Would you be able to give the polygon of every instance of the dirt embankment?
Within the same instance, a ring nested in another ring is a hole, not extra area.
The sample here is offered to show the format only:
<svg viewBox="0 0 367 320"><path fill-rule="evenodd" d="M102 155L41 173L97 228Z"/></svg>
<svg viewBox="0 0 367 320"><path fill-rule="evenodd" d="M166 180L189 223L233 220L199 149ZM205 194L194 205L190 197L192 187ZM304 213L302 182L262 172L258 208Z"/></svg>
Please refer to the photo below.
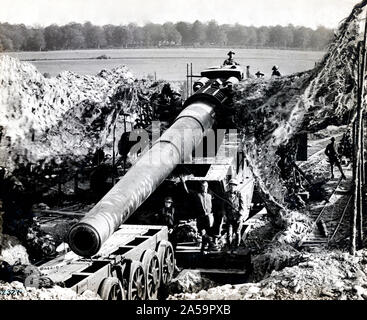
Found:
<svg viewBox="0 0 367 320"><path fill-rule="evenodd" d="M237 86L234 98L235 104L235 122L238 128L245 133L245 153L256 177L259 185L264 194L264 198L268 198L277 211L284 208L284 182L280 177L280 171L278 164L280 158L278 152L280 147L285 146L301 132L312 133L333 125L339 126L348 123L353 116L353 109L357 100L357 80L359 21L362 10L357 6L336 32L335 37L322 61L312 70L283 77L276 77L269 80L261 79L252 79L242 82ZM295 152L289 148L289 153Z"/></svg>
<svg viewBox="0 0 367 320"><path fill-rule="evenodd" d="M235 285L227 285L215 287L207 290L202 290L196 293L189 293L175 294L169 298L175 300L200 299L217 300L351 300L362 300L367 299L367 250L362 250L354 257L346 253L337 251L333 252L324 251L314 254L303 253L298 264L292 267L286 267L279 271L272 271L268 277L257 283L250 283Z"/></svg>
<svg viewBox="0 0 367 320"><path fill-rule="evenodd" d="M9 283L5 283L0 280L0 300L101 300L98 295L88 290L81 295L79 295L71 289L63 288L56 286L50 289L42 288L41 289L33 287L25 287L23 283L16 281Z"/></svg>
<svg viewBox="0 0 367 320"><path fill-rule="evenodd" d="M18 186L19 182L13 173L24 173L25 186L29 188L28 179L35 184L36 174L44 178L50 165L55 169L64 168L66 175L73 172L72 168L80 168L92 158L96 148L103 148L106 154L112 155L112 129L117 123L116 139L119 139L124 127L124 121L134 123L152 96L160 92L164 83L135 79L130 71L124 66L109 70L102 70L97 76L83 76L70 72L64 72L53 78L46 78L32 65L7 56L0 56L0 168L0 199L11 190L6 190L7 184L11 187ZM1 298L26 299L75 299L77 295L70 290L61 288L36 290L22 287L21 283L14 283L9 284L1 283L0 288L2 292ZM29 258L26 250L17 239L2 234L2 228L0 228L0 260L12 266L16 264L29 265ZM16 289L22 293L14 295L2 294ZM0 211L0 226L3 223ZM122 114L129 114L124 120Z"/></svg>
<svg viewBox="0 0 367 320"><path fill-rule="evenodd" d="M54 78L46 78L32 65L8 56L0 56L0 166L6 167L10 172L21 165L45 163L53 161L59 164L69 159L69 163L78 162L99 148L104 147L107 153L111 154L112 131L114 124L118 122L117 140L123 126L123 114L128 114L126 121L133 123L141 112L143 107L153 94L160 91L162 84L144 80L136 80L126 66L117 67L111 70L102 70L97 76L80 75L66 71Z"/></svg>

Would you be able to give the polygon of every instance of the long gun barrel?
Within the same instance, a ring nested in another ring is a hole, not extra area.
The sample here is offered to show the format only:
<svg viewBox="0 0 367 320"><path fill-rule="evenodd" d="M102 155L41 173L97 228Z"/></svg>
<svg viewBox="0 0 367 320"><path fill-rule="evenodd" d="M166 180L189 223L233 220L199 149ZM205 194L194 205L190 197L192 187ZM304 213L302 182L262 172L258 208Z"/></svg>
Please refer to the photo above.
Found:
<svg viewBox="0 0 367 320"><path fill-rule="evenodd" d="M224 98L217 89L219 96L214 92L209 95L199 95L186 101L187 106L179 115L172 126L155 142L150 150L146 152L116 185L93 207L80 222L73 226L69 232L68 241L71 249L80 256L90 257L98 253L102 245L134 212L169 175L179 163L185 160L186 156L191 156L193 150L199 145L207 130L211 128L214 122L214 109Z"/></svg>

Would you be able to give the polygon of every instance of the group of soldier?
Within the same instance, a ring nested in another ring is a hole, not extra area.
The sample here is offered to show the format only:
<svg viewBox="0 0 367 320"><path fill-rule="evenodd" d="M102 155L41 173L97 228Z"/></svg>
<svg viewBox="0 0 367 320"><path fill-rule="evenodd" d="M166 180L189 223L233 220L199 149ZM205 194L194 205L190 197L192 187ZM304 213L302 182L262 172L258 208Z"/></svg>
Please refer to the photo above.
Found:
<svg viewBox="0 0 367 320"><path fill-rule="evenodd" d="M196 217L196 225L198 233L198 238L201 243L201 251L217 251L220 249L218 245L219 239L222 235L223 215L213 213L213 207L212 202L214 193L209 192L209 186L207 181L201 181L199 192L188 189L185 179L182 175L180 178L187 194L191 196L192 202L192 208ZM231 179L228 184L228 189L223 198L219 197L223 203L225 226L223 230L225 235L227 249L235 249L239 247L241 242L241 237L243 224L247 217L244 208L244 203L242 195L237 189L238 183L237 179ZM164 200L164 205L160 212L156 214L157 223L167 225L169 230L170 240L175 246L174 231L177 226L178 220L175 213L175 206L172 197L166 197ZM233 59L234 51L228 51L228 58L223 62L223 66L240 65ZM272 76L280 76L278 67L274 65ZM255 74L257 78L261 78L265 75L259 71ZM249 70L250 66L247 66L246 73L248 78L252 77Z"/></svg>
<svg viewBox="0 0 367 320"><path fill-rule="evenodd" d="M228 187L223 197L219 196L213 192L209 190L209 186L207 181L200 181L200 191L190 190L186 184L186 180L184 176L179 176L186 193L191 196L190 207L196 218L196 224L199 242L201 242L201 249L203 252L220 250L218 243L219 238L225 238L225 249L229 249L234 250L240 246L243 223L248 217L244 209L244 201L241 193L237 190L238 182L236 179L231 179L228 183ZM175 214L175 207L172 197L166 197L164 206L157 215L158 220L157 222L168 226L170 241L175 245L174 231L178 224L177 218ZM341 178L346 179L340 163L340 156L345 154L350 144L350 139L345 138L349 143L341 143L344 149L342 153L338 154L335 145L335 138L331 138L330 144L328 144L324 152L328 156L331 168L331 178L334 178L333 167L337 166L341 173ZM213 197L218 197L223 204L225 224L222 230L223 220L223 216L213 213L213 205L212 203Z"/></svg>
<svg viewBox="0 0 367 320"><path fill-rule="evenodd" d="M233 55L235 55L235 52L231 51L229 51L227 55L230 57L223 62L223 66L234 65L240 65L233 59ZM272 77L277 77L281 76L281 74L277 65L274 65L272 68ZM247 78L251 78L253 77L250 72L250 67L248 64L246 67L246 76ZM264 73L257 71L254 75L258 78L262 78L264 77Z"/></svg>
<svg viewBox="0 0 367 320"><path fill-rule="evenodd" d="M196 217L196 224L198 235L198 239L201 244L201 251L216 251L220 250L218 243L221 236L223 216L213 213L213 206L212 204L213 196L209 191L207 181L200 181L200 191L191 190L187 187L185 178L181 175L180 179L187 194L191 196L193 213ZM248 216L245 216L244 203L242 195L237 189L238 183L237 179L231 179L228 184L228 189L223 198L220 198L224 205L225 228L224 229L226 241L226 248L234 250L240 246L241 238L241 234L243 223ZM166 197L164 205L160 212L156 215L158 223L167 225L169 230L170 241L175 245L174 231L177 226L177 218L175 215L175 210L172 197Z"/></svg>

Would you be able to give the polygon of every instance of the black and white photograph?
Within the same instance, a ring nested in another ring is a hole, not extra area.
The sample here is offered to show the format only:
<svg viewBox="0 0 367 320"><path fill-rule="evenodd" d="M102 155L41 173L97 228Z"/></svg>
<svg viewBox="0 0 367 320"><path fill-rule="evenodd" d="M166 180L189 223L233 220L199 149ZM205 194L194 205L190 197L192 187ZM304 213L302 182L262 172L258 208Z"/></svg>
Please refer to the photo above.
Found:
<svg viewBox="0 0 367 320"><path fill-rule="evenodd" d="M205 316L232 318L236 302L307 300L367 300L367 167L365 82L366 72L367 0L32 0L0 0L0 305L16 300L141 300L128 306L138 319Z"/></svg>

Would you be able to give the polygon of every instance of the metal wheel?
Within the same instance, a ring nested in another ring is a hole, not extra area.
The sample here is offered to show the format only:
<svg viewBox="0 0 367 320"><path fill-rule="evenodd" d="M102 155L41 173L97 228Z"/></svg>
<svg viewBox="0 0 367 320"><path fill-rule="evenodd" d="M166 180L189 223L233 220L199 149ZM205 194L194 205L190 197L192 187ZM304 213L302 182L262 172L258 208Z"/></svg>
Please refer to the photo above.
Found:
<svg viewBox="0 0 367 320"><path fill-rule="evenodd" d="M173 276L175 264L174 255L174 251L172 246L170 242L164 240L160 242L158 249L158 255L160 259L161 269L161 284L166 285L171 281Z"/></svg>
<svg viewBox="0 0 367 320"><path fill-rule="evenodd" d="M131 300L144 300L146 295L146 279L145 274L142 263L138 261L133 261L131 264L128 285L128 299Z"/></svg>
<svg viewBox="0 0 367 320"><path fill-rule="evenodd" d="M145 251L145 252L142 258L142 262L144 270L146 277L146 300L152 300L157 299L158 293L158 289L160 284L161 274L159 259L155 251L149 249Z"/></svg>
<svg viewBox="0 0 367 320"><path fill-rule="evenodd" d="M122 286L120 281L116 278L112 277L109 277L104 279L98 290L98 293L103 300L125 300L126 296L125 291Z"/></svg>

